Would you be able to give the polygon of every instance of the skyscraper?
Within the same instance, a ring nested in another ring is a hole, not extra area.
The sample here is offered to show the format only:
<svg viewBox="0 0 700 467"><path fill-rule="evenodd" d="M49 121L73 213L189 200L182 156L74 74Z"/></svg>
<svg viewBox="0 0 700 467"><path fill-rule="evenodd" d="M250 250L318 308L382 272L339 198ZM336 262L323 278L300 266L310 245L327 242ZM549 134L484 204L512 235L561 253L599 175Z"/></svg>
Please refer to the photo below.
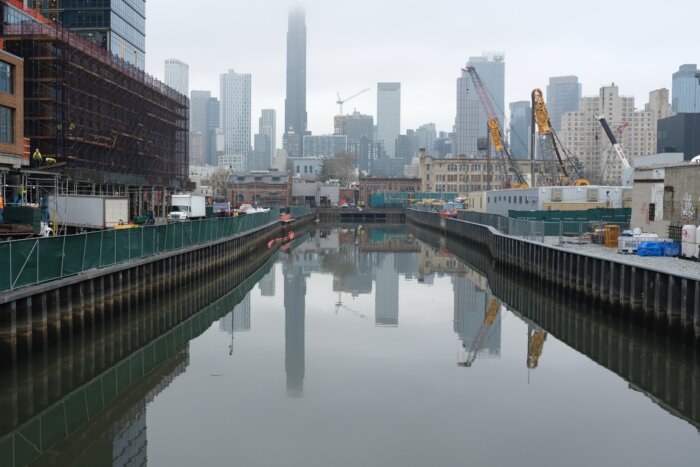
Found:
<svg viewBox="0 0 700 467"><path fill-rule="evenodd" d="M417 139L419 149L422 148L426 150L426 154L430 155L434 155L435 149L435 142L437 138L437 134L436 125L433 123L429 123L420 126L415 132L415 135Z"/></svg>
<svg viewBox="0 0 700 467"><path fill-rule="evenodd" d="M259 133L262 135L267 135L269 142L269 162L271 165L277 148L276 131L276 111L273 109L263 109L261 112L261 116L259 120ZM267 168L272 167L270 166L266 167Z"/></svg>
<svg viewBox="0 0 700 467"><path fill-rule="evenodd" d="M94 0L73 0L64 2L50 1L32 2L37 10L50 19L73 31L84 38L107 50L125 61L143 69L145 68L145 0L102 0L98 2Z"/></svg>
<svg viewBox="0 0 700 467"><path fill-rule="evenodd" d="M546 92L546 103L551 123L555 131L561 130L561 120L564 113L578 111L580 102L582 95L582 87L576 76L560 76L558 77L550 77Z"/></svg>
<svg viewBox="0 0 700 467"><path fill-rule="evenodd" d="M287 49L286 89L285 110L285 133L293 133L299 141L299 147L302 143L301 139L307 130L306 89L306 34L305 13L301 8L290 12L288 20ZM301 154L290 154L290 156L297 156Z"/></svg>
<svg viewBox="0 0 700 467"><path fill-rule="evenodd" d="M358 166L361 170L368 171L370 168L370 160L372 152L374 129L374 118L370 115L364 115L354 110L353 114L335 117L335 130L336 134L347 136L347 151L356 155Z"/></svg>
<svg viewBox="0 0 700 467"><path fill-rule="evenodd" d="M400 133L401 95L401 84L396 82L380 82L377 86L377 142L382 143L386 153L391 158L395 158L395 154L396 140Z"/></svg>
<svg viewBox="0 0 700 467"><path fill-rule="evenodd" d="M190 100L190 130L191 134L190 143L190 164L193 165L199 164L214 165L218 164L216 152L216 135L219 124L220 112L218 99L211 96L210 91L196 90L192 90Z"/></svg>
<svg viewBox="0 0 700 467"><path fill-rule="evenodd" d="M165 60L165 72L164 74L165 84L186 97L189 93L189 68L187 64L177 59L171 58Z"/></svg>
<svg viewBox="0 0 700 467"><path fill-rule="evenodd" d="M518 101L510 104L510 139L509 141L511 153L515 159L529 159L531 124L532 116L531 101Z"/></svg>
<svg viewBox="0 0 700 467"><path fill-rule="evenodd" d="M230 156L241 156L243 160L246 160L251 150L251 74L238 74L234 70L230 70L220 76L220 127L224 136L224 154Z"/></svg>
<svg viewBox="0 0 700 467"><path fill-rule="evenodd" d="M673 74L672 85L672 112L677 113L700 113L700 72L695 64L685 64L680 66L678 71Z"/></svg>
<svg viewBox="0 0 700 467"><path fill-rule="evenodd" d="M472 156L477 154L477 140L481 137L487 137L487 116L481 105L477 94L473 88L472 80L468 73L463 73L457 81L457 112L455 124L456 136L456 155ZM466 67L474 67L478 73L492 101L493 106L502 125L504 121L505 81L505 62L502 54L477 57L470 57Z"/></svg>

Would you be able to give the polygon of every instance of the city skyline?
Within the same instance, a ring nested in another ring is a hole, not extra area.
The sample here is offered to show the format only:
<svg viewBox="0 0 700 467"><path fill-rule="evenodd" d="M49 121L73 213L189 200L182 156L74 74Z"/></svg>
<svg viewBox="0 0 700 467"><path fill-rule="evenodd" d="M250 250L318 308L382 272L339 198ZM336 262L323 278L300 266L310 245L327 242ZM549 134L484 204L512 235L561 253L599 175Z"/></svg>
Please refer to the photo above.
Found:
<svg viewBox="0 0 700 467"><path fill-rule="evenodd" d="M620 59L619 47L610 47L616 40L621 44L629 39L625 31L612 29L604 41L585 30L569 31L561 25L551 28L551 36L535 39L523 26L535 23L541 12L529 12L514 2L506 6L507 21L516 26L501 38L494 38L486 24L474 24L467 28L457 26L463 16L454 12L468 6L452 5L450 9L436 6L430 14L431 22L442 24L435 34L414 34L410 31L392 30L390 34L373 32L355 40L353 21L336 22L327 20L335 5L330 2L307 8L308 48L308 128L316 134L333 133L332 117L337 112L336 91L344 95L368 87L374 90L354 100L344 111L350 114L354 108L365 114L376 115L376 81L402 81L402 132L433 120L439 130L450 131L454 120L454 78L469 57L491 50L505 51L506 57L506 103L528 99L534 87L545 88L550 76L577 75L583 86L583 95L595 94L601 86L615 82L642 103L650 90L671 87L671 77L681 64L700 62L689 42L663 38L639 37L634 48L628 48L624 61ZM158 73L157 63L170 56L174 56L191 64L191 89L216 89L216 79L222 68L244 69L255 77L256 85L253 101L253 114L258 115L262 108L275 108L280 116L284 108L285 80L284 75L288 3L268 0L250 6L250 16L254 17L257 10L266 18L266 28L255 28L248 15L232 20L237 24L206 30L224 46L205 51L197 44L186 43L165 21L149 23L148 39L147 72ZM181 17L162 0L152 0L147 4L150 18L163 16L177 22ZM372 30L396 4L390 3L379 6L371 18L362 18L363 29ZM540 21L553 20L570 12L565 4L542 10ZM422 55L420 70L410 63L414 54L398 54L390 60L386 60L395 44L396 50L411 49ZM625 2L605 5L606 10L612 15L630 14ZM582 19L594 20L597 1L581 12ZM699 8L671 1L667 9L669 20L674 4L685 11ZM648 67L649 51L660 51L654 67ZM691 26L688 15L680 17L679 32ZM255 47L236 47L232 53L228 43L256 43ZM352 54L356 48L360 39L364 43L363 54ZM359 17L362 9L349 12L350 19ZM209 0L206 7L229 5ZM637 73L641 68L646 70L644 76ZM639 13L634 18L643 18L645 14ZM455 46L466 41L468 46ZM639 12L647 11L643 4Z"/></svg>

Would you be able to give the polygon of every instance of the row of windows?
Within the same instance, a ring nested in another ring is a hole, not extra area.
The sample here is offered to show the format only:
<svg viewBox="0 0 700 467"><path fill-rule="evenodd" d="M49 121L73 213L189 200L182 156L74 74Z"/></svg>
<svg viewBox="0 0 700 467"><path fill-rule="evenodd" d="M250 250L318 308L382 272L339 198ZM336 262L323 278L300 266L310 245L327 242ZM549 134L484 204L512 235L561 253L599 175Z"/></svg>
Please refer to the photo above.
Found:
<svg viewBox="0 0 700 467"><path fill-rule="evenodd" d="M10 144L14 143L14 110L10 108L6 107L0 106L0 143Z"/></svg>
<svg viewBox="0 0 700 467"><path fill-rule="evenodd" d="M1 61L0 62L0 92L8 94L13 94L13 67L11 64Z"/></svg>

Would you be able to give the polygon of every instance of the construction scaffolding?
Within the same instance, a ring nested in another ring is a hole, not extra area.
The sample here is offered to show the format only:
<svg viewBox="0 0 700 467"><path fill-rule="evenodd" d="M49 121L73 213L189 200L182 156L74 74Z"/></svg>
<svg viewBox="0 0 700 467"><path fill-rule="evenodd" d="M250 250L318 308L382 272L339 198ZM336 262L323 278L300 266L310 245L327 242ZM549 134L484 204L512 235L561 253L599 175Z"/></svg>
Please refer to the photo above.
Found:
<svg viewBox="0 0 700 467"><path fill-rule="evenodd" d="M42 170L59 171L67 178L100 185L155 186L177 189L185 187L188 177L188 99L140 70L64 28L47 20L18 2L3 0L0 5L3 21L0 31L5 50L24 59L25 85L25 134L31 141L31 152L38 148L43 156ZM12 21L12 14L24 16L16 21Z"/></svg>

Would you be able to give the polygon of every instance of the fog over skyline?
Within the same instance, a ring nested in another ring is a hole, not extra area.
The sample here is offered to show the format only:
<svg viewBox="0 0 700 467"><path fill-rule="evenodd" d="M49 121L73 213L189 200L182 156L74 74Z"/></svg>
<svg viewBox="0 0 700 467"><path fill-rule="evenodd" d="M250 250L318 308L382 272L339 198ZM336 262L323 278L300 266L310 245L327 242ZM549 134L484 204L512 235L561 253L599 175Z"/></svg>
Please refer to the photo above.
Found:
<svg viewBox="0 0 700 467"><path fill-rule="evenodd" d="M437 0L432 2L355 0L352 4L332 0L292 4L284 0L260 0L256 2L232 2L228 0L200 0L193 9L174 8L172 0L147 0L146 71L162 80L165 58L177 58L189 64L191 89L211 90L214 95L219 96L219 75L229 69L252 74L253 129L262 108L276 108L279 134L284 128L284 114L287 18L290 7L305 6L307 33L307 93L308 127L314 134L333 133L333 117L338 111L336 92L346 97L368 87L371 91L345 104L345 114L356 110L376 116L376 83L381 80L402 82L402 110L401 131L434 121L439 130L451 131L456 110L456 79L468 58L487 52L504 52L506 67L506 103L528 99L535 86L545 90L550 76L577 75L583 86L583 96L596 95L602 85L618 84L621 94L634 96L636 108L643 109L650 91L664 87L671 90L671 76L682 63L700 63L699 41L694 35L700 2L669 0L662 3L645 0L566 2L546 0L532 4L515 0L503 0L498 7L472 2Z"/></svg>

